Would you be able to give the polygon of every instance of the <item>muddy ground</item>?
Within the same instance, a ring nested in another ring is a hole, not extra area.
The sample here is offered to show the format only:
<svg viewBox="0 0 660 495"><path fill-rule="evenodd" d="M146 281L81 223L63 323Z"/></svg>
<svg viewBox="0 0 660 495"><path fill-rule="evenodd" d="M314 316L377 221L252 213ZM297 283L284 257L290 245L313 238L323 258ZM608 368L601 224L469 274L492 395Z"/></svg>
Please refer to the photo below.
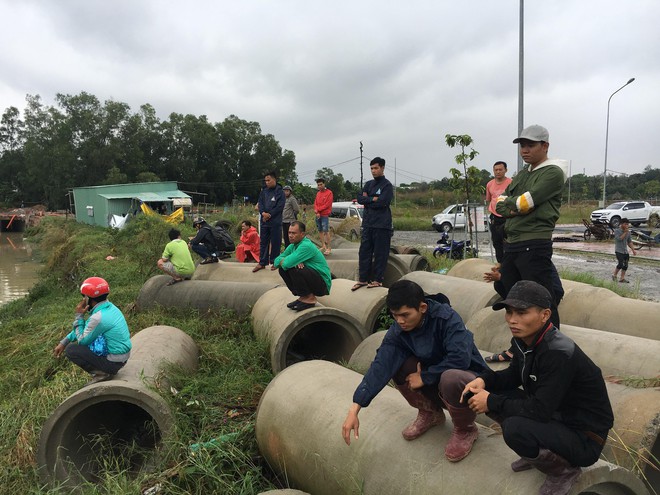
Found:
<svg viewBox="0 0 660 495"><path fill-rule="evenodd" d="M600 279L609 280L616 265L613 243L573 243L555 242L553 260L559 271L566 270L576 273L589 273ZM660 247L642 249L637 256L631 256L629 267L626 277L630 280L630 290L637 294L639 298L660 302ZM392 241L393 245L409 245L425 247L431 250L435 247L440 234L432 232L395 231ZM487 233L479 233L480 256L491 259ZM464 233L456 231L455 235L458 240ZM591 251L581 251L577 249L587 249Z"/></svg>

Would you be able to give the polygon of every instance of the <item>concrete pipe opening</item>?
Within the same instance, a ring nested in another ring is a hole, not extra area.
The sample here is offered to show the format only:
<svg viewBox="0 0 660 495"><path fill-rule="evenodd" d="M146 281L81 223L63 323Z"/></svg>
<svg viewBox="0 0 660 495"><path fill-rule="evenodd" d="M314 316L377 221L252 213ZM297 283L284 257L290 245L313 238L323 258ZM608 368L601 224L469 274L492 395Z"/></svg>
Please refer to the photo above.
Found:
<svg viewBox="0 0 660 495"><path fill-rule="evenodd" d="M170 363L192 371L197 367L198 349L192 338L177 328L166 326L153 326L140 331L132 337L133 347L129 361L112 380L93 384L76 391L60 404L45 422L40 435L37 453L37 463L44 482L57 481L74 490L84 482L94 482L114 471L125 471L134 475L146 468L157 453L158 446L171 432L173 420L168 404L153 387L157 376L161 387L166 385L167 379L161 375L163 364Z"/></svg>
<svg viewBox="0 0 660 495"><path fill-rule="evenodd" d="M277 373L289 366L298 362L318 359L336 362L348 360L363 338L359 322L348 314L338 309L320 306L300 312L295 312L285 306L291 295L287 288L277 288L269 291L258 300L252 311L253 327L256 336L263 338L270 342L272 372Z"/></svg>

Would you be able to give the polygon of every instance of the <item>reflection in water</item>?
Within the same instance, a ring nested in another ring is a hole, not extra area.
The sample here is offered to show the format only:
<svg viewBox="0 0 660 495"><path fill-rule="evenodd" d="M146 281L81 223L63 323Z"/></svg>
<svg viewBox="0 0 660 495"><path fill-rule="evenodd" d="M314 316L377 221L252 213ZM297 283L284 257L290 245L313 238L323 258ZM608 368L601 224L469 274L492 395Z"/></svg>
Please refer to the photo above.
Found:
<svg viewBox="0 0 660 495"><path fill-rule="evenodd" d="M33 259L33 250L29 244L23 241L23 233L3 232L0 235L0 305L19 298L27 294L30 288L34 285L37 280L37 272L42 265Z"/></svg>

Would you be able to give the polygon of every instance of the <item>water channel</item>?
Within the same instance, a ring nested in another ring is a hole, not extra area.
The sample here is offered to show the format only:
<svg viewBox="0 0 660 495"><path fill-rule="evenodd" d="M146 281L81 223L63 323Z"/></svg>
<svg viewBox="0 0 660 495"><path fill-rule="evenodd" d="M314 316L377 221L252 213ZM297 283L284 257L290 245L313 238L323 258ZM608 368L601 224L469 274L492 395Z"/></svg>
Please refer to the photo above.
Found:
<svg viewBox="0 0 660 495"><path fill-rule="evenodd" d="M43 266L38 261L32 247L23 238L24 233L16 232L1 232L0 237L0 305L25 296L38 279L37 271Z"/></svg>

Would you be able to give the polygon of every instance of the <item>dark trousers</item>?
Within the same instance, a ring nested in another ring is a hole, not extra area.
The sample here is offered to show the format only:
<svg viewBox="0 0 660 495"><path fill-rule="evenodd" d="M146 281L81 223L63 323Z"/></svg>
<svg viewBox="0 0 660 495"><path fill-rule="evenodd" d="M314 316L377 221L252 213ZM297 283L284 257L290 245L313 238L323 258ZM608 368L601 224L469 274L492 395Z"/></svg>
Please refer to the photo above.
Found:
<svg viewBox="0 0 660 495"><path fill-rule="evenodd" d="M476 378L476 373L466 370L452 369L442 372L439 384L428 385L424 385L419 391L439 409L446 408L446 404L456 407L468 407L466 403L461 404L460 401L465 385ZM414 356L410 356L404 363L394 376L393 379L397 385L403 385L407 382L405 380L408 375L417 371L417 364L420 360Z"/></svg>
<svg viewBox="0 0 660 495"><path fill-rule="evenodd" d="M260 243L260 265L265 266L271 264L280 255L282 230L281 223L273 224L269 222L261 222Z"/></svg>
<svg viewBox="0 0 660 495"><path fill-rule="evenodd" d="M359 282L365 282L372 281L383 282L385 270L390 252L390 245L392 234L391 229L384 229L363 227L361 234L361 242L359 250Z"/></svg>
<svg viewBox="0 0 660 495"><path fill-rule="evenodd" d="M90 374L94 371L102 371L111 375L114 375L126 364L124 363L109 361L103 356L99 356L93 353L87 346L71 343L65 347L65 355L69 360Z"/></svg>
<svg viewBox="0 0 660 495"><path fill-rule="evenodd" d="M310 294L317 296L329 295L328 289L326 284L318 272L306 267L302 268L295 267L284 271L280 266L279 273L289 290L296 296L306 296Z"/></svg>
<svg viewBox="0 0 660 495"><path fill-rule="evenodd" d="M505 219L491 214L490 217L490 228L492 244L494 249L497 262L500 263L502 262L504 253L504 231Z"/></svg>
<svg viewBox="0 0 660 495"><path fill-rule="evenodd" d="M290 223L284 223L283 221L282 226L282 235L284 243L285 249L290 243L288 235L288 231L290 226Z"/></svg>
<svg viewBox="0 0 660 495"><path fill-rule="evenodd" d="M557 300L553 284L553 273L554 267L552 263L552 245L549 241L546 245L538 246L520 251L510 250L505 243L504 255L500 269L501 277L501 281L507 294L516 282L523 280L529 280L534 281L545 287L549 291L553 302ZM550 320L558 329L560 326L560 320L556 303L554 302L551 308L552 313Z"/></svg>
<svg viewBox="0 0 660 495"><path fill-rule="evenodd" d="M627 271L629 262L630 255L626 253L615 252L616 257L618 262L616 268L616 269L620 270Z"/></svg>
<svg viewBox="0 0 660 495"><path fill-rule="evenodd" d="M204 259L211 257L215 252L215 248L208 247L206 244L200 243L201 244L192 245L191 247L194 252Z"/></svg>

